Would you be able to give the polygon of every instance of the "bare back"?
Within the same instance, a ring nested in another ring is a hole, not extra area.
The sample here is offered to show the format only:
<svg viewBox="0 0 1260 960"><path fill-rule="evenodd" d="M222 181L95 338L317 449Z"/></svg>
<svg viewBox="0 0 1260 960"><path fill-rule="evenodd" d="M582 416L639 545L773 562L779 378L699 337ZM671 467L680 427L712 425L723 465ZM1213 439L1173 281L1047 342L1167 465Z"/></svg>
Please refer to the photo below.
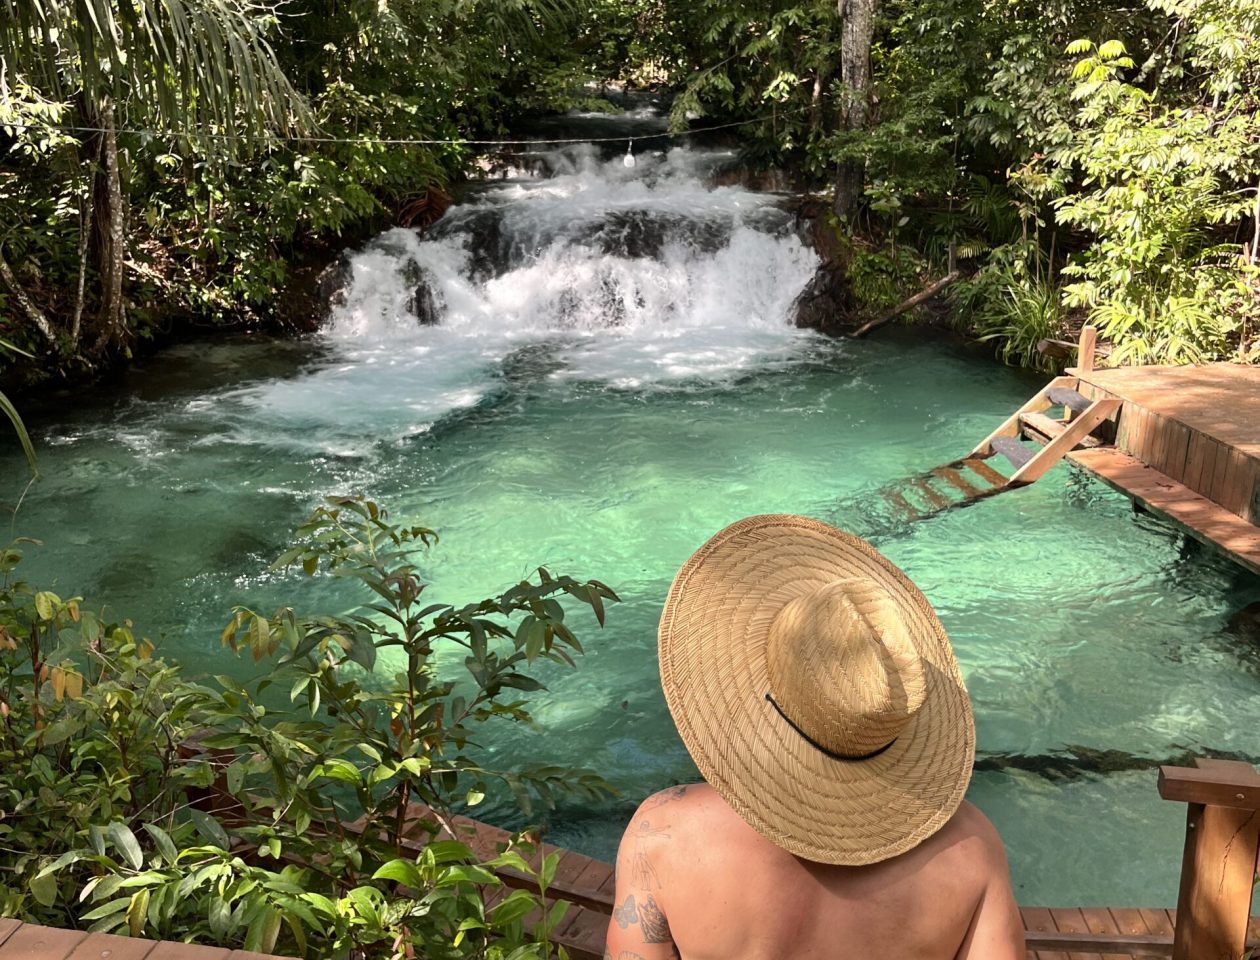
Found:
<svg viewBox="0 0 1260 960"><path fill-rule="evenodd" d="M663 791L643 802L623 837L617 863L617 890L606 955L614 960L784 960L1023 960L1023 935L1002 844L984 815L966 803L941 831L909 852L882 863L861 867L843 867L804 862L756 834L706 783Z"/></svg>

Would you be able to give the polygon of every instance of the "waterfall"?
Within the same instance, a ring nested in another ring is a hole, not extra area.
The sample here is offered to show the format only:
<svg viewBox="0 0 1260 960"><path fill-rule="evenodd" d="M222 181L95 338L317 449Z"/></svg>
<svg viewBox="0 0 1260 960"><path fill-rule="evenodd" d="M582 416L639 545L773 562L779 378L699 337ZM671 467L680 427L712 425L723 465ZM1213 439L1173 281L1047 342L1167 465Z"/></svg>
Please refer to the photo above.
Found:
<svg viewBox="0 0 1260 960"><path fill-rule="evenodd" d="M556 375L631 385L715 375L742 368L798 337L787 320L790 305L812 275L818 259L795 232L793 217L778 197L733 187L708 187L705 174L726 156L716 151L677 149L664 153L641 152L634 167L626 167L619 156L604 161L589 144L546 155L547 176L486 185L447 213L426 235L400 228L385 233L349 258L349 280L327 330L331 342L350 356L420 348L434 362L479 361L543 339L556 342Z"/></svg>

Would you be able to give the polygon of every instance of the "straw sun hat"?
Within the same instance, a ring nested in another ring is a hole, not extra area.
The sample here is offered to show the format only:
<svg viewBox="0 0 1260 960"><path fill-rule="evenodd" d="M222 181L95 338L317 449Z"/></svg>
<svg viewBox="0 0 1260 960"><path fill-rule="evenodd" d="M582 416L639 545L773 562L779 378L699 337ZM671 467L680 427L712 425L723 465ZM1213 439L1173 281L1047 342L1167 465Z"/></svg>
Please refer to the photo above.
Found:
<svg viewBox="0 0 1260 960"><path fill-rule="evenodd" d="M906 575L865 541L812 519L786 514L744 518L713 537L679 570L667 598L659 629L659 659L665 696L678 731L702 775L751 826L780 847L811 861L852 865L874 863L908 851L942 827L960 805L971 774L975 740L970 703L948 638L927 600Z"/></svg>

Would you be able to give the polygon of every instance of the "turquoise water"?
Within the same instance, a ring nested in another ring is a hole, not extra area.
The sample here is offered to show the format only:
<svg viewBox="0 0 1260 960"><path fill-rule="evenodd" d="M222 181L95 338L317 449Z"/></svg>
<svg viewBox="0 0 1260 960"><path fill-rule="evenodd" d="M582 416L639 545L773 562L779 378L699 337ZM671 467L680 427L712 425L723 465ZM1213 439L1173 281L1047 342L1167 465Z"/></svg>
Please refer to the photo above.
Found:
<svg viewBox="0 0 1260 960"><path fill-rule="evenodd" d="M536 565L608 582L623 596L602 632L586 612L575 621L588 650L576 671L548 670L534 731L504 725L488 748L494 755L592 765L621 789L623 799L594 807L568 802L550 818L550 839L610 859L621 827L642 795L697 775L669 722L655 672L655 625L670 578L690 552L720 527L746 514L805 512L872 537L925 591L952 636L976 707L980 764L969 796L994 819L1007 844L1022 904L1173 904L1185 811L1157 798L1153 764L1203 749L1260 757L1260 656L1255 641L1227 628L1230 615L1260 597L1260 582L1151 521L1135 518L1125 500L1064 466L1034 486L908 526L891 525L872 494L880 485L960 455L1039 384L927 332L896 329L855 344L790 330L781 314L811 268L795 240L751 197L735 191L688 215L734 217L714 250L635 259L588 248L590 263L607 263L621 293L648 271L679 313L669 325L625 313L617 324L546 319L546 309L574 309L542 290L564 268L571 288L582 289L580 250L565 261L544 236L517 265L493 268L513 290L541 290L483 315L462 300L495 283L461 268L441 277L442 325L417 329L387 276L406 238L358 258L348 300L328 336L302 342L245 341L172 347L88 402L55 404L32 415L45 477L26 496L15 529L47 542L30 560L29 575L129 617L195 673L252 673L253 665L226 657L217 638L233 604L341 610L355 601L340 585L265 572L292 529L324 494L363 491L442 534L425 567L441 600L474 600L517 580ZM5 500L19 495L20 456L7 447ZM496 800L480 816L513 825L514 813ZM489 204L534 203L524 187ZM589 286L607 311L608 273ZM451 251L420 250L430 269ZM562 203L564 178L541 181Z"/></svg>

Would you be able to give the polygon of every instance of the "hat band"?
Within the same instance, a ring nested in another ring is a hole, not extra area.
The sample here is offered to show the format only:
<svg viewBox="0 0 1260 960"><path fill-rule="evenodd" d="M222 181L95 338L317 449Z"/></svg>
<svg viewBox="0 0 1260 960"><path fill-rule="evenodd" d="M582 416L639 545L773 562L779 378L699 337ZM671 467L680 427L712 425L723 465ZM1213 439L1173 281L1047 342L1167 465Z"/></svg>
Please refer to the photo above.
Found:
<svg viewBox="0 0 1260 960"><path fill-rule="evenodd" d="M827 756L838 761L853 762L871 759L885 752L898 740L897 736L872 752L861 755L848 755L840 754L830 750L811 737L790 718L768 691L765 695L765 700L770 703L786 723L810 745Z"/></svg>

